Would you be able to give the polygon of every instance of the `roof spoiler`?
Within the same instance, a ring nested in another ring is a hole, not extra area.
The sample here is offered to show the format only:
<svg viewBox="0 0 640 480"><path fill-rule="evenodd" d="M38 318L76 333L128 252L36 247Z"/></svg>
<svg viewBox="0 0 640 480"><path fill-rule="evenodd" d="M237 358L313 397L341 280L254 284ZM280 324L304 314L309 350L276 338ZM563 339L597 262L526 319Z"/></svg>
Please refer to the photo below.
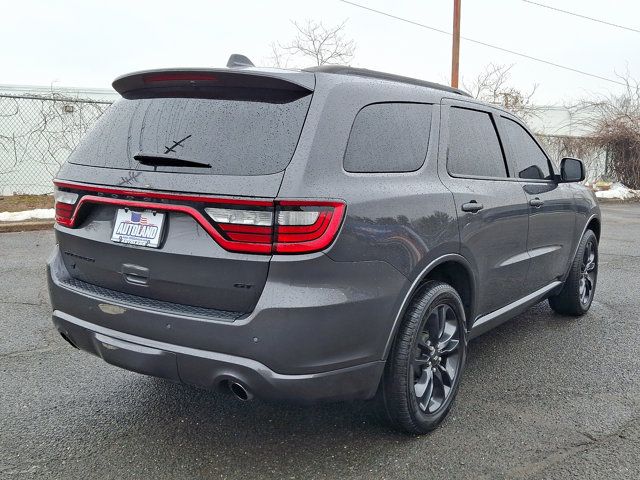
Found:
<svg viewBox="0 0 640 480"><path fill-rule="evenodd" d="M312 93L315 86L315 75L309 72L295 72L272 70L261 70L247 66L240 69L206 69L202 68L150 70L135 72L116 78L112 84L113 88L126 99L173 97L229 99L277 102L286 102Z"/></svg>

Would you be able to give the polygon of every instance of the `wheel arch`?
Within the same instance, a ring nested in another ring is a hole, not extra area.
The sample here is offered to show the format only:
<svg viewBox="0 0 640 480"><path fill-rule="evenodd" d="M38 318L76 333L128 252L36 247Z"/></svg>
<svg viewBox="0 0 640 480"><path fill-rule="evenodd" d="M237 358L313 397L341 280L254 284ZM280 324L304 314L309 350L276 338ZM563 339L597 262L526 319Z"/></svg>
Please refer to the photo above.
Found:
<svg viewBox="0 0 640 480"><path fill-rule="evenodd" d="M566 272L562 278L563 285L569 274L572 262L576 255L581 241L587 231L588 230L592 230L596 236L599 244L600 239L601 229L601 220L598 214L592 214L586 222L579 237L577 237L577 241L574 248L566 269Z"/></svg>
<svg viewBox="0 0 640 480"><path fill-rule="evenodd" d="M446 254L435 259L420 271L403 298L394 320L384 351L383 360L387 358L405 312L415 293L425 282L432 280L439 280L449 284L454 288L462 298L465 309L465 324L467 331L470 327L470 319L473 319L476 295L476 280L470 263L466 258L458 254Z"/></svg>
<svg viewBox="0 0 640 480"><path fill-rule="evenodd" d="M596 237L599 243L600 239L601 229L601 222L600 220L597 216L593 216L589 221L586 226L585 231L588 230L592 230L596 236ZM584 236L584 231L583 234Z"/></svg>

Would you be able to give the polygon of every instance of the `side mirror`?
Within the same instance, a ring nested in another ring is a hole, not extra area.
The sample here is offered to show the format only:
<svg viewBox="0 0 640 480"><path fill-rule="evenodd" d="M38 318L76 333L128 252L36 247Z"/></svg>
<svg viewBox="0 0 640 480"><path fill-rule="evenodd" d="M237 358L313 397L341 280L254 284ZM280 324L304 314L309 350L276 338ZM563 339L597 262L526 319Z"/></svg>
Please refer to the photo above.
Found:
<svg viewBox="0 0 640 480"><path fill-rule="evenodd" d="M584 166L582 161L574 158L566 157L561 160L560 169L560 181L564 183L576 182L580 182L584 181L585 177L585 171Z"/></svg>

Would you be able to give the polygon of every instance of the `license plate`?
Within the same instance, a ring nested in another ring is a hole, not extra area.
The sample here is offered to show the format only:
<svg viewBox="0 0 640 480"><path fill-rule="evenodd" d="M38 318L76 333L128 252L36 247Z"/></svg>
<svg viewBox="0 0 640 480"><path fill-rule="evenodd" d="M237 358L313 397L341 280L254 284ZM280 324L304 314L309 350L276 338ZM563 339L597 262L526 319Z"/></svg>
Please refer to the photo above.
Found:
<svg viewBox="0 0 640 480"><path fill-rule="evenodd" d="M117 212L111 240L115 242L149 247L158 248L161 238L165 214L151 211L135 211L128 209L118 209Z"/></svg>

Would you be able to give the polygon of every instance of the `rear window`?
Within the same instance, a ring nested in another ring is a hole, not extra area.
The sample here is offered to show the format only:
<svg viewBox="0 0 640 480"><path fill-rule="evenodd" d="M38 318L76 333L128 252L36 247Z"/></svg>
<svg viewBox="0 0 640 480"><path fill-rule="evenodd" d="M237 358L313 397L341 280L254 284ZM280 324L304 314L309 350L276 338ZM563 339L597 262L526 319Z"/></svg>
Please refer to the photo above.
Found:
<svg viewBox="0 0 640 480"><path fill-rule="evenodd" d="M430 131L432 106L425 104L399 103L370 104L359 111L354 121L344 157L344 169L349 172L365 173L388 172L405 172L418 170L425 161Z"/></svg>
<svg viewBox="0 0 640 480"><path fill-rule="evenodd" d="M127 100L122 99L113 104L104 114L70 157L68 162L110 168L166 172L226 175L266 175L284 170L293 156L311 99L311 94L285 103L193 98L162 98ZM133 158L140 153L168 155L195 162L209 164L212 168L199 168L191 166L159 166L143 165Z"/></svg>
<svg viewBox="0 0 640 480"><path fill-rule="evenodd" d="M501 178L507 177L507 173L503 155L493 121L488 113L468 109L453 107L450 111L450 133L447 164L448 170L452 175L461 176Z"/></svg>

